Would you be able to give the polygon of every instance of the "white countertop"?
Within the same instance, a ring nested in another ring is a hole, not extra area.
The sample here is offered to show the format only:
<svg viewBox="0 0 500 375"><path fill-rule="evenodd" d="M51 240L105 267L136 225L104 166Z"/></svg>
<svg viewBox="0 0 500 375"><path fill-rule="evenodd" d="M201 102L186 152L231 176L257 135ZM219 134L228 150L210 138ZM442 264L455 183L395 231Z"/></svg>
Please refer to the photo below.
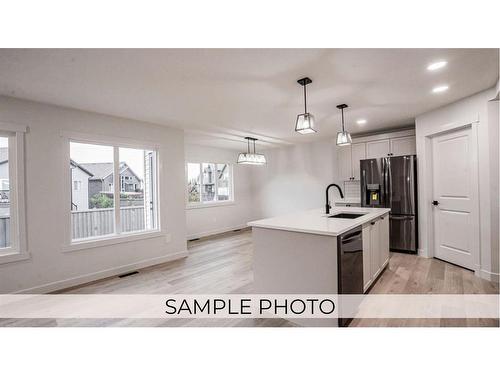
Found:
<svg viewBox="0 0 500 375"><path fill-rule="evenodd" d="M286 215L270 218L249 222L248 225L252 227L264 228L289 231L332 236L337 236L360 225L362 225L378 217L390 212L389 208L348 207L333 207L330 211L329 215L325 214L324 209L318 209L294 213ZM328 218L328 216L342 212L349 213L367 213L364 215L355 219Z"/></svg>

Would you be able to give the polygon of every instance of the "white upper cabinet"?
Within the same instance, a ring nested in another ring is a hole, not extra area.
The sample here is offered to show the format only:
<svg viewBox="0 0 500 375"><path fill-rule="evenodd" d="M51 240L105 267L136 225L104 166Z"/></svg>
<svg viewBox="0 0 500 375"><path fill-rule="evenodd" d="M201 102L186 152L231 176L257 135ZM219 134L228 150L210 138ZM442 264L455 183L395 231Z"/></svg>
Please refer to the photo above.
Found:
<svg viewBox="0 0 500 375"><path fill-rule="evenodd" d="M411 155L416 154L416 139L413 131L406 130L404 131L362 137L357 139L351 146L337 146L337 150L338 172L340 181L360 181L360 160L394 156Z"/></svg>
<svg viewBox="0 0 500 375"><path fill-rule="evenodd" d="M338 167L339 177L340 181L346 181L351 180L352 176L351 152L351 146L337 146Z"/></svg>
<svg viewBox="0 0 500 375"><path fill-rule="evenodd" d="M351 154L352 158L352 176L354 180L360 180L360 160L366 159L366 148L365 143L358 143L356 144L352 144Z"/></svg>
<svg viewBox="0 0 500 375"><path fill-rule="evenodd" d="M385 139L381 140L366 142L366 158L368 159L385 157L389 156L390 152L390 140L388 139Z"/></svg>
<svg viewBox="0 0 500 375"><path fill-rule="evenodd" d="M414 135L409 137L394 138L390 139L391 156L414 155L416 154L416 139Z"/></svg>

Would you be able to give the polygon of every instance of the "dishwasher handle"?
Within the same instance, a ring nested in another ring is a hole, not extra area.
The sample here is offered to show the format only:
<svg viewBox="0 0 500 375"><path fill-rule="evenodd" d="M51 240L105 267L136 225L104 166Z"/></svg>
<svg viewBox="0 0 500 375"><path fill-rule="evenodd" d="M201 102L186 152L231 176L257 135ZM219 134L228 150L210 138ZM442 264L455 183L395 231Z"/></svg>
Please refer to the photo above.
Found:
<svg viewBox="0 0 500 375"><path fill-rule="evenodd" d="M360 232L354 236L352 236L344 238L341 239L341 244L346 244L358 241L361 241L362 237L361 232Z"/></svg>

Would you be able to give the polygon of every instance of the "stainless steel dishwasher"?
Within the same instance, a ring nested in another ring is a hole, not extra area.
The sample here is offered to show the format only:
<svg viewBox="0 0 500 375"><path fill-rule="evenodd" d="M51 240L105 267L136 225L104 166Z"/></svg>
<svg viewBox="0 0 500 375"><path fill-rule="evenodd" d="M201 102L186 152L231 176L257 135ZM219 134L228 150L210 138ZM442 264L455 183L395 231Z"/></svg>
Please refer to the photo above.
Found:
<svg viewBox="0 0 500 375"><path fill-rule="evenodd" d="M338 294L363 294L363 252L362 231L362 227L359 226L342 234L337 238L338 256ZM353 319L339 318L339 326L346 326Z"/></svg>

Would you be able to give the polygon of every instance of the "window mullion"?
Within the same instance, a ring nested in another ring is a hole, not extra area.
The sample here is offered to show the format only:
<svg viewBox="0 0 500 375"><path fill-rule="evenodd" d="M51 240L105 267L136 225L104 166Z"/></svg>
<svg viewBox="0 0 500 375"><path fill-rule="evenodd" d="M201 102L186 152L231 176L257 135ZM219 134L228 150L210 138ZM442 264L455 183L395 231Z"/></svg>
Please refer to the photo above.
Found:
<svg viewBox="0 0 500 375"><path fill-rule="evenodd" d="M217 164L216 162L214 165L214 175L215 181L214 185L215 193L214 191L215 197L214 201L218 201L218 178L219 180Z"/></svg>
<svg viewBox="0 0 500 375"><path fill-rule="evenodd" d="M203 200L203 192L204 188L203 177L203 172L202 163L199 163L199 169L200 183L199 200L200 203L204 203Z"/></svg>
<svg viewBox="0 0 500 375"><path fill-rule="evenodd" d="M114 153L113 174L114 199L114 207L115 229L115 233L120 234L122 231L121 225L120 204L120 187L119 162L119 148L115 146L113 149Z"/></svg>

